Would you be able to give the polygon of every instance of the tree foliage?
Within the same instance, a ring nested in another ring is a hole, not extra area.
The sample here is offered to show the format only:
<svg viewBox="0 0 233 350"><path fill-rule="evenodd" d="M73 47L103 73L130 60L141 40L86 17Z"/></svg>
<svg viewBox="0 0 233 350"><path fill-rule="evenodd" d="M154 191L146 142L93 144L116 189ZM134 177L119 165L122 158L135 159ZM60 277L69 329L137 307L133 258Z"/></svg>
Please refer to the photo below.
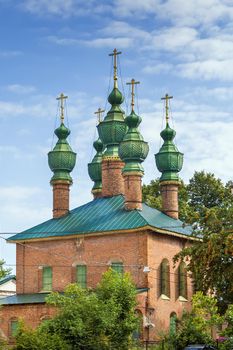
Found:
<svg viewBox="0 0 233 350"><path fill-rule="evenodd" d="M198 239L191 247L185 248L175 257L175 261L182 260L188 256L190 260L188 268L192 274L195 281L196 289L204 292L211 291L217 298L220 307L223 313L229 304L233 304L233 257L233 196L230 189L231 183L224 185L221 180L216 178L214 174L202 172L196 172L187 185L181 182L179 193L179 209L180 219L186 223L193 225L193 233ZM159 180L154 180L147 186L143 186L143 199L150 205L161 210L161 197L159 189ZM156 200L152 199L155 194L157 196Z"/></svg>
<svg viewBox="0 0 233 350"><path fill-rule="evenodd" d="M217 303L217 299L207 296L205 296L202 292L198 292L193 296L192 301L192 310L190 313L184 312L182 319L178 322L177 329L177 333L170 340L171 344L173 344L177 350L183 350L186 345L190 344L211 344L213 341L211 335L212 327L220 325L223 321L223 319L218 312Z"/></svg>
<svg viewBox="0 0 233 350"><path fill-rule="evenodd" d="M4 277L5 277L11 273L11 269L10 268L6 268L4 267L5 261L1 259L0 260L0 279Z"/></svg>
<svg viewBox="0 0 233 350"><path fill-rule="evenodd" d="M90 350L129 349L132 342L132 333L137 327L137 319L135 315L136 298L136 290L128 274L122 275L110 269L104 274L102 279L95 291L87 289L83 289L76 284L72 284L67 287L64 294L52 293L48 298L47 302L52 305L58 308L59 312L53 319L45 321L36 331L25 330L21 331L17 337L17 345L15 349L19 350L24 349L45 349L47 344L47 349L56 349L56 344L62 343L57 349ZM30 348L30 343L37 344Z"/></svg>

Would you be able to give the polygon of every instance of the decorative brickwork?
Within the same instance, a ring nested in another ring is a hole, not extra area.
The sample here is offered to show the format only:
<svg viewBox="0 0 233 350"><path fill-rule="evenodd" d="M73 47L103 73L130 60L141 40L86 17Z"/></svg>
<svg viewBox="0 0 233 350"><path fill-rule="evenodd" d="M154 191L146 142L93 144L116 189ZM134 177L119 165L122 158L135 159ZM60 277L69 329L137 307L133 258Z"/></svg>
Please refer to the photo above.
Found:
<svg viewBox="0 0 233 350"><path fill-rule="evenodd" d="M102 162L102 196L105 197L116 196L114 195L124 194L124 182L122 174L122 170L124 166L124 163L119 159L103 159Z"/></svg>
<svg viewBox="0 0 233 350"><path fill-rule="evenodd" d="M141 182L142 174L140 173L123 173L124 181L125 201L125 209L128 210L135 210L133 209L141 210L142 208L142 189Z"/></svg>
<svg viewBox="0 0 233 350"><path fill-rule="evenodd" d="M160 183L161 194L162 198L162 212L163 212L167 215L175 219L178 219L179 214L178 209L178 194L179 182L177 181L165 181Z"/></svg>
<svg viewBox="0 0 233 350"><path fill-rule="evenodd" d="M53 189L53 218L58 218L62 216L67 214L69 211L69 192L70 182L66 181L58 180L59 181L55 181L52 183Z"/></svg>

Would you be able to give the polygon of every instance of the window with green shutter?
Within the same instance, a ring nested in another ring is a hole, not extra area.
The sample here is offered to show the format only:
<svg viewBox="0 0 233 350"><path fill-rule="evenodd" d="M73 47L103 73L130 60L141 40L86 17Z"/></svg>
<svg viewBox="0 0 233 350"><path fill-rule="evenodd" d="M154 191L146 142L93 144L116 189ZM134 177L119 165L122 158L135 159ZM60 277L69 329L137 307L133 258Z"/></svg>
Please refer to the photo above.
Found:
<svg viewBox="0 0 233 350"><path fill-rule="evenodd" d="M15 337L16 334L18 329L18 320L14 320L10 321L10 335L11 337Z"/></svg>
<svg viewBox="0 0 233 350"><path fill-rule="evenodd" d="M183 262L181 262L179 266L178 274L179 280L179 296L184 298L187 299L187 275L186 264Z"/></svg>
<svg viewBox="0 0 233 350"><path fill-rule="evenodd" d="M45 291L51 291L52 289L52 267L48 266L44 266L46 267L43 267L42 276L42 290Z"/></svg>
<svg viewBox="0 0 233 350"><path fill-rule="evenodd" d="M77 265L76 268L76 281L79 286L83 288L86 288L87 286L87 269L86 265Z"/></svg>
<svg viewBox="0 0 233 350"><path fill-rule="evenodd" d="M175 336L176 332L177 324L177 316L175 312L173 312L172 314L171 312L170 319L170 323L169 332L171 336Z"/></svg>
<svg viewBox="0 0 233 350"><path fill-rule="evenodd" d="M167 259L163 259L160 266L160 294L163 295L168 296L166 297L170 298L170 269L169 262Z"/></svg>
<svg viewBox="0 0 233 350"><path fill-rule="evenodd" d="M124 270L123 272L123 263L121 262L112 262L111 264L111 268L115 271L121 274L123 274Z"/></svg>

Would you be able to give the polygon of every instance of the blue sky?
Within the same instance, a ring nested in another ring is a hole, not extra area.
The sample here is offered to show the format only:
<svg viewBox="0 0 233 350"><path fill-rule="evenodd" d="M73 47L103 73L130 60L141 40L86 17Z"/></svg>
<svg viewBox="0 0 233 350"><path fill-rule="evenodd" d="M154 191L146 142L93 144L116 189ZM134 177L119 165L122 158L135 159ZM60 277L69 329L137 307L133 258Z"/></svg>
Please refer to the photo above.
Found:
<svg viewBox="0 0 233 350"><path fill-rule="evenodd" d="M124 0L107 1L99 0L0 0L0 124L1 130L0 153L1 168L0 201L0 232L15 233L51 218L52 192L49 182L52 175L47 164L47 153L54 143L53 132L58 123L57 97L62 91L69 96L67 103L67 118L72 132L70 142L77 155L77 164L72 174L74 182L71 192L71 208L91 200L92 184L87 173L87 164L93 156L92 145L94 139L96 122L94 112L100 107L105 108L109 87L111 60L108 55L115 47L123 52L120 58L119 88L125 93L126 101L123 107L129 113L129 91L125 83L133 78L141 81L138 90L138 110L143 119L141 130L144 137L150 146L150 153L144 164L145 172L144 183L148 182L159 175L154 162L154 155L161 145L160 134L164 120L163 105L159 99L167 93L172 94L172 123L177 132L176 142L185 159L181 177L187 182L196 169L213 172L225 182L232 179L233 169L232 142L233 120L233 3L229 0ZM0 238L0 254L8 264L15 264L14 245L5 244Z"/></svg>

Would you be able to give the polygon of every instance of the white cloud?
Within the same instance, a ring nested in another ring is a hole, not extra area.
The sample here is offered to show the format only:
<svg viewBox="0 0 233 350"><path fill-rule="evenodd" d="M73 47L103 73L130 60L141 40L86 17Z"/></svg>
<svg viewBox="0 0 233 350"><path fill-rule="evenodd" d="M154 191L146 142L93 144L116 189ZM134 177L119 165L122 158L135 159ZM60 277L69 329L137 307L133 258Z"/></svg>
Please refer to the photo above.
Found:
<svg viewBox="0 0 233 350"><path fill-rule="evenodd" d="M36 91L36 88L33 86L27 85L29 86L18 84L12 84L10 85L9 85L5 88L9 91L17 94L28 94L32 93Z"/></svg>
<svg viewBox="0 0 233 350"><path fill-rule="evenodd" d="M65 46L72 46L83 45L88 47L97 48L101 48L105 47L109 48L116 47L124 48L129 47L133 45L133 42L131 38L123 37L116 37L118 38L113 37L99 38L88 40L83 40L71 38L59 38L55 36L49 36L47 39L51 42L52 42L58 45Z"/></svg>
<svg viewBox="0 0 233 350"><path fill-rule="evenodd" d="M225 60L220 61L212 59L213 60L197 61L189 63L178 64L176 74L181 74L184 78L201 79L207 80L214 79L225 81L233 81L233 59Z"/></svg>

